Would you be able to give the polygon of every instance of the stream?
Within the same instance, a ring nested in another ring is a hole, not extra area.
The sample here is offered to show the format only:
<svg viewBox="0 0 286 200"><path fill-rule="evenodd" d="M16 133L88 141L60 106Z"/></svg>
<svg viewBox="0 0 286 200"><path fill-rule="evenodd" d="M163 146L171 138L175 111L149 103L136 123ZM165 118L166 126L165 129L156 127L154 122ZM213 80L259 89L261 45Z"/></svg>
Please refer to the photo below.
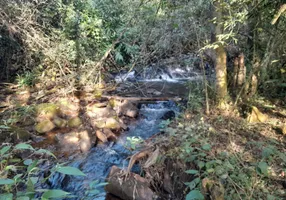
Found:
<svg viewBox="0 0 286 200"><path fill-rule="evenodd" d="M109 142L104 144L100 144L90 150L86 156L72 161L69 165L78 168L87 175L85 176L69 176L60 174L56 174L48 180L52 189L61 189L75 195L74 199L83 199L102 200L106 199L106 193L103 187L97 188L100 193L95 195L88 193L90 183L97 181L103 184L112 166L115 165L123 169L127 168L128 164L128 156L133 155L136 151L130 151L127 146L131 138L145 140L155 134L160 132L160 123L163 121L162 116L167 112L171 110L178 116L180 110L177 104L172 101L157 101L152 103L143 103L140 108L139 115L137 120L128 125L129 130L122 133L116 142ZM186 85L187 81L193 81L202 80L202 75L194 69L194 58L190 56L190 62L186 56L177 61L184 64L174 65L174 59L168 60L157 67L151 66L146 67L140 74L137 70L117 73L114 77L118 84L117 89L113 95L128 97L179 97L183 98L188 96L189 90ZM135 165L132 170L140 173L140 168Z"/></svg>
<svg viewBox="0 0 286 200"><path fill-rule="evenodd" d="M100 183L104 182L109 172L110 168L114 165L124 169L128 164L128 160L125 159L134 153L129 150L125 147L128 143L128 139L133 137L140 138L144 140L159 132L160 130L160 124L163 120L161 118L166 112L172 110L178 114L179 110L178 106L172 101L163 101L150 104L142 104L140 110L140 116L136 121L129 125L129 131L123 132L117 141L98 145L92 149L87 156L72 162L69 166L77 167L87 175L86 177L74 176L70 176L59 174L54 175L50 180L50 184L53 189L61 189L77 196L73 199L83 199L104 200L106 195L103 187L99 188L100 193L96 195L91 194L87 195L84 193L89 190L89 183L97 180Z"/></svg>

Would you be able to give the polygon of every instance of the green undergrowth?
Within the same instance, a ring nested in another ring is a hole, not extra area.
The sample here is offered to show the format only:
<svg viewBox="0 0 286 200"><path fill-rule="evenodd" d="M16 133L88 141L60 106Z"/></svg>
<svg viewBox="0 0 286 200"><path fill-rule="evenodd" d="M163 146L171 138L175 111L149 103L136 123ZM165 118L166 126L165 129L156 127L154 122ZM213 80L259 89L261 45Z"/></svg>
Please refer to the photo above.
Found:
<svg viewBox="0 0 286 200"><path fill-rule="evenodd" d="M178 158L185 163L188 169L185 173L189 174L192 178L185 183L186 188L185 193L187 200L196 199L209 199L218 200L225 199L229 200L236 199L266 199L268 200L285 199L285 182L286 158L285 147L282 142L274 138L270 138L260 135L261 129L257 130L238 119L232 119L222 116L212 116L212 118L207 118L204 116L197 116L188 121L181 119L165 128L165 132L169 135L168 144L171 148L166 152L166 156L173 158Z"/></svg>
<svg viewBox="0 0 286 200"><path fill-rule="evenodd" d="M0 148L0 200L26 200L39 199L43 200L76 197L68 192L58 189L46 189L46 187L42 188L55 173L60 173L65 175L78 176L87 176L82 171L77 168L69 166L65 166L66 163L60 164L54 155L50 151L43 149L35 149L30 145L25 143L21 143L14 146L7 144L3 144ZM89 188L86 192L86 196L96 196L99 192L98 187L104 186L107 183L100 183L96 181L90 183ZM51 163L47 165L44 163ZM41 176L45 173L44 177Z"/></svg>

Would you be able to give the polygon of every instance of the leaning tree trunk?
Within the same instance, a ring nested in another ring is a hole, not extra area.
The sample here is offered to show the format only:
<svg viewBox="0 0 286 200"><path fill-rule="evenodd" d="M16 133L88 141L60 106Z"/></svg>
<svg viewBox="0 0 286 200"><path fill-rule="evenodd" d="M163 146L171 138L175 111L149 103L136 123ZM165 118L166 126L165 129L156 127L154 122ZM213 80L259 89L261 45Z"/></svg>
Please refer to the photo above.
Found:
<svg viewBox="0 0 286 200"><path fill-rule="evenodd" d="M218 38L219 35L223 33L222 16L223 11L222 6L223 1L221 0L215 0L214 2L215 10L215 14L217 22L216 23L216 42L220 45L216 49L216 63L215 67L216 71L216 94L217 104L219 109L225 109L227 104L228 91L227 90L227 65L226 67L227 59L226 52L224 47L220 42Z"/></svg>

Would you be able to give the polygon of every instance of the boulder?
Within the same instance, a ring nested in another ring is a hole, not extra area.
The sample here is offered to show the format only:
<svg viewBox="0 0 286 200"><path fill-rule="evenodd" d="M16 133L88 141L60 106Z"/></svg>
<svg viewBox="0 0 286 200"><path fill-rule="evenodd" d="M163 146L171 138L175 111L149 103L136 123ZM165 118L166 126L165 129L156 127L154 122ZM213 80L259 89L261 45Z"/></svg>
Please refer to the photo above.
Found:
<svg viewBox="0 0 286 200"><path fill-rule="evenodd" d="M112 166L111 170L107 178L108 185L105 186L105 190L108 192L125 200L151 200L156 198L156 196L154 192L150 189L148 181L139 175L134 173L130 172L128 177L122 177L123 175L121 174L126 174L127 172L115 166Z"/></svg>
<svg viewBox="0 0 286 200"><path fill-rule="evenodd" d="M48 120L44 120L38 123L35 127L35 128L37 132L42 134L50 131L56 127L54 123L47 119Z"/></svg>
<svg viewBox="0 0 286 200"><path fill-rule="evenodd" d="M40 104L36 106L36 109L37 121L40 121L44 119L49 119L49 120L54 118L58 115L60 110L59 111L59 107L55 104L51 103L42 103L44 104Z"/></svg>
<svg viewBox="0 0 286 200"><path fill-rule="evenodd" d="M93 105L91 105L87 107L87 115L91 118L105 118L114 117L116 116L116 112L110 107L107 107L99 108Z"/></svg>
<svg viewBox="0 0 286 200"><path fill-rule="evenodd" d="M138 106L134 104L136 103L126 100L112 100L111 104L118 115L124 115L129 117L134 118L138 116L139 111L137 107Z"/></svg>
<svg viewBox="0 0 286 200"><path fill-rule="evenodd" d="M62 128L66 127L67 123L67 121L61 118L57 117L53 119L53 123L57 126L55 127Z"/></svg>
<svg viewBox="0 0 286 200"><path fill-rule="evenodd" d="M58 147L62 150L60 151L72 153L73 152L79 150L79 145L78 145L80 140L79 133L74 131L71 132L63 134L62 133L58 133L55 138L58 143Z"/></svg>
<svg viewBox="0 0 286 200"><path fill-rule="evenodd" d="M251 112L248 117L247 120L250 123L265 122L267 121L268 117L268 116L260 112L257 107L253 106L252 107Z"/></svg>
<svg viewBox="0 0 286 200"><path fill-rule="evenodd" d="M93 120L92 123L93 126L101 129L104 128L112 129L116 130L120 129L123 125L115 119L113 118L106 118L108 119Z"/></svg>
<svg viewBox="0 0 286 200"><path fill-rule="evenodd" d="M71 100L72 98L63 98L59 100L58 103L57 103L60 109L60 113L63 115L69 116L70 117L74 117L78 116L80 108L79 102L76 102Z"/></svg>
<svg viewBox="0 0 286 200"><path fill-rule="evenodd" d="M80 132L79 133L79 139L80 137L79 145L81 152L85 153L87 152L91 149L92 145L95 141L91 141L93 140L91 139L89 133L88 135L88 131L82 131Z"/></svg>
<svg viewBox="0 0 286 200"><path fill-rule="evenodd" d="M74 117L70 119L69 118L67 125L68 123L68 127L74 128L79 127L82 123L81 119L78 117Z"/></svg>
<svg viewBox="0 0 286 200"><path fill-rule="evenodd" d="M31 140L31 134L27 131L23 129L18 128L14 128L16 129L13 129L13 134L11 135L14 142L18 141L20 142L24 142L29 140L30 138Z"/></svg>
<svg viewBox="0 0 286 200"><path fill-rule="evenodd" d="M163 116L160 118L163 120L171 120L175 118L176 116L175 112L171 110L170 110L166 112L165 112Z"/></svg>

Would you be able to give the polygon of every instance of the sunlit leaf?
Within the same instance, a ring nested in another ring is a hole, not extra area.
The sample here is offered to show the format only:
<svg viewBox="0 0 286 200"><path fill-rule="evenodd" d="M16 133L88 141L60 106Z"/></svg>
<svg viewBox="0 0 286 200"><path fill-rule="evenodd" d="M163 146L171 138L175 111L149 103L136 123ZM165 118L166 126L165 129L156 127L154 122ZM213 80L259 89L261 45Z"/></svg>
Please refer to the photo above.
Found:
<svg viewBox="0 0 286 200"><path fill-rule="evenodd" d="M6 194L0 194L0 200L13 200L13 194L9 193L4 193Z"/></svg>
<svg viewBox="0 0 286 200"><path fill-rule="evenodd" d="M0 125L0 129L10 129L10 127L4 125Z"/></svg>
<svg viewBox="0 0 286 200"><path fill-rule="evenodd" d="M57 198L62 198L66 197L71 193L66 192L62 190L49 190L43 193L45 194L42 195L42 199L46 199Z"/></svg>
<svg viewBox="0 0 286 200"><path fill-rule="evenodd" d="M8 151L10 150L11 146L4 146L0 151L0 155L2 156L3 155Z"/></svg>
<svg viewBox="0 0 286 200"><path fill-rule="evenodd" d="M22 150L34 150L34 149L31 145L23 143L19 143L21 144L17 144L15 147L15 149Z"/></svg>
<svg viewBox="0 0 286 200"><path fill-rule="evenodd" d="M0 179L0 185L10 185L14 184L14 180L10 179Z"/></svg>
<svg viewBox="0 0 286 200"><path fill-rule="evenodd" d="M56 171L63 174L78 176L86 176L84 173L77 168L68 166L64 167L60 167L56 168Z"/></svg>

